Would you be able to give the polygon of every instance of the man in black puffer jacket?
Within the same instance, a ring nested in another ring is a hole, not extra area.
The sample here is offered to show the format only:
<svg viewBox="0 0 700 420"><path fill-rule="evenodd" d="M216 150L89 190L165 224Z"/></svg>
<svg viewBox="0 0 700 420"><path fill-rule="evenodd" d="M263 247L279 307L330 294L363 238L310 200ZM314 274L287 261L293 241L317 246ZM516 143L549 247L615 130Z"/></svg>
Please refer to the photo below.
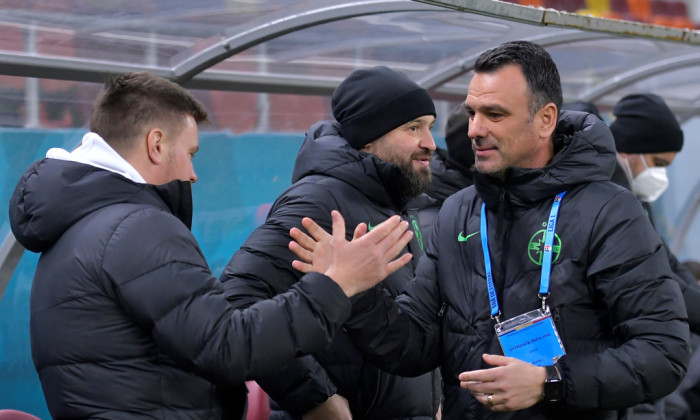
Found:
<svg viewBox="0 0 700 420"><path fill-rule="evenodd" d="M415 279L395 301L371 290L353 302L353 317L345 326L356 344L381 367L399 374L419 374L441 365L444 384L443 419L599 419L617 419L623 409L667 395L679 384L688 366L689 336L686 313L679 287L673 280L663 247L635 195L609 181L616 162L611 131L596 117L579 112L558 113L562 100L558 70L546 50L528 41L512 41L484 53L477 59L465 106L470 114L469 131L475 153L474 185L445 200L424 257L420 260ZM499 337L494 327L516 318L519 328ZM538 320L521 316L542 311ZM539 334L527 334L538 327L543 328ZM503 346L512 357L503 356Z"/></svg>
<svg viewBox="0 0 700 420"><path fill-rule="evenodd" d="M35 273L30 304L31 351L52 419L242 419L246 411L246 390L244 381L257 375L268 375L297 356L325 348L350 312L349 295L373 285L411 258L408 254L387 266L391 254L362 268L362 262L374 254L366 252L373 242L341 241L331 247L338 257L328 269L333 281L324 275L306 276L284 294L259 303L244 311L234 309L225 299L221 284L212 276L203 255L189 229L192 217L191 184L197 180L191 160L198 147L198 124L208 116L201 104L184 89L162 78L138 72L110 80L93 108L90 131L74 152L51 148L45 158L34 163L21 178L8 205L11 228L18 241L30 251L42 253ZM398 217L376 229L388 250L393 239L402 237L397 246L405 246L412 237ZM334 231L344 234L343 220L334 214Z"/></svg>
<svg viewBox="0 0 700 420"><path fill-rule="evenodd" d="M610 126L615 142L618 154L617 165L612 181L632 191L640 200L652 224L657 227L650 204L658 199L668 186L667 170L683 147L684 133L674 114L662 98L649 92L624 96L615 106L613 112L616 117ZM683 264L681 264L662 238L672 272L681 289L688 313L689 329L696 334L700 333L700 287L694 277ZM682 400L677 392L653 404L644 404L635 408L633 418L638 420L663 418L666 412L667 417L680 418L679 412L683 409Z"/></svg>
<svg viewBox="0 0 700 420"><path fill-rule="evenodd" d="M332 110L337 121L321 121L310 128L297 156L293 173L293 185L276 200L264 225L255 230L233 257L221 276L228 297L236 306L243 307L287 290L299 281L301 274L290 267L294 256L288 249L288 231L299 224L301 217L306 215L318 220L321 226L328 228L330 210L337 209L346 217L349 237L353 236L353 227L364 222L370 229L389 216L399 214L412 225L416 234L409 246L415 262L423 246L415 212L404 207L408 200L420 194L430 183L429 161L435 146L430 130L435 120L434 105L427 92L404 75L386 67L375 67L354 72L339 85L332 97ZM440 383L438 372L427 373L414 378L404 378L384 372L365 359L345 334L339 333L329 348L299 360L273 376L257 381L276 403L293 416L309 415L335 419L353 418L382 420L412 417L433 418L438 408ZM396 297L413 276L414 266L405 266L377 286L384 292Z"/></svg>

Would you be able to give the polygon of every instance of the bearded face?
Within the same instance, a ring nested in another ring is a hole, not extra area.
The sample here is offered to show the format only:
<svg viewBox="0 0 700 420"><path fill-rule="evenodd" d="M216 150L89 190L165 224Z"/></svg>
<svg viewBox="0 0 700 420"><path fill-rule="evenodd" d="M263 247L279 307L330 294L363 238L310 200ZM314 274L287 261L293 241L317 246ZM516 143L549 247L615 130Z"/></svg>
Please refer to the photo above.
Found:
<svg viewBox="0 0 700 420"><path fill-rule="evenodd" d="M432 154L436 147L430 130L436 119L431 115L427 115L415 119L387 133L378 139L366 145L362 150L375 155L384 161L394 163L402 172L404 183L404 194L411 198L419 195L429 187L431 182L431 174L429 165Z"/></svg>

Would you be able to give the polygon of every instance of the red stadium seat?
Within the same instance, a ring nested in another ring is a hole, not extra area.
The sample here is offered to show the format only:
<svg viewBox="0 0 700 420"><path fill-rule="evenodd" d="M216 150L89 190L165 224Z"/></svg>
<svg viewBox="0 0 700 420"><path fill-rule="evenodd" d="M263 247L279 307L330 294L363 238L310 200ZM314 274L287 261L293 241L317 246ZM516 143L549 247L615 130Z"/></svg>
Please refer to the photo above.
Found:
<svg viewBox="0 0 700 420"><path fill-rule="evenodd" d="M627 0L627 4L629 11L636 20L644 22L650 22L652 15L651 4L651 0Z"/></svg>
<svg viewBox="0 0 700 420"><path fill-rule="evenodd" d="M270 413L269 399L267 395L255 381L250 381L245 383L248 389L248 412L247 410L246 420L268 420Z"/></svg>
<svg viewBox="0 0 700 420"><path fill-rule="evenodd" d="M683 17L688 18L688 15L686 3L683 1L668 1L667 10L669 15L677 17Z"/></svg>
<svg viewBox="0 0 700 420"><path fill-rule="evenodd" d="M0 420L41 420L35 416L25 412L9 409L0 409Z"/></svg>

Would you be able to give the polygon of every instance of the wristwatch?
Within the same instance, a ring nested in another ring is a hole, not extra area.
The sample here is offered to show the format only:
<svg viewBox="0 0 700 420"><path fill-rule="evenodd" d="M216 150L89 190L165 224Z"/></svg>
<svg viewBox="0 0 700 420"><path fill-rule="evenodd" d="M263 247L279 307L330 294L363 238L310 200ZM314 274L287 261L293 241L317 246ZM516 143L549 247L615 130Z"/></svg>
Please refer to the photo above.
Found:
<svg viewBox="0 0 700 420"><path fill-rule="evenodd" d="M561 375L556 365L551 365L549 366L543 366L546 370L546 377L544 385L544 401L549 402L557 402L561 400L562 396L562 390L563 384L562 380Z"/></svg>

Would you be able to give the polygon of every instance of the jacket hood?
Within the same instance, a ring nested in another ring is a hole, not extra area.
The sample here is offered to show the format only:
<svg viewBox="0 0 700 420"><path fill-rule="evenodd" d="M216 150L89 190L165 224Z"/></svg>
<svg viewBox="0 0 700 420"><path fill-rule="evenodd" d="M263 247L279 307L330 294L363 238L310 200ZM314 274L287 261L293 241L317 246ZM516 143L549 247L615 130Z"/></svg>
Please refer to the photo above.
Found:
<svg viewBox="0 0 700 420"><path fill-rule="evenodd" d="M505 181L474 171L474 182L478 192L489 208L496 205L502 190L507 194L509 203L515 207L528 207L532 204L542 200L552 198L559 193L581 184L599 181L610 180L615 168L616 162L615 144L611 133L606 124L593 115L576 111L562 111L554 134L555 154L551 162L543 168L528 169L524 168L511 168L506 170Z"/></svg>
<svg viewBox="0 0 700 420"><path fill-rule="evenodd" d="M159 186L136 183L116 173L89 165L70 161L46 158L35 162L23 175L17 185L9 203L9 218L12 231L17 240L27 249L34 252L42 252L54 244L66 230L86 215L106 206L121 203L141 203L160 208L173 214L190 228L192 217L191 187L189 182L175 181Z"/></svg>
<svg viewBox="0 0 700 420"><path fill-rule="evenodd" d="M305 177L312 175L323 175L338 179L351 185L379 204L392 208L402 207L407 200L403 193L403 178L401 172L397 166L391 163L383 161L375 156L355 149L340 135L340 125L334 121L320 121L309 129L297 155L291 181L295 183Z"/></svg>

